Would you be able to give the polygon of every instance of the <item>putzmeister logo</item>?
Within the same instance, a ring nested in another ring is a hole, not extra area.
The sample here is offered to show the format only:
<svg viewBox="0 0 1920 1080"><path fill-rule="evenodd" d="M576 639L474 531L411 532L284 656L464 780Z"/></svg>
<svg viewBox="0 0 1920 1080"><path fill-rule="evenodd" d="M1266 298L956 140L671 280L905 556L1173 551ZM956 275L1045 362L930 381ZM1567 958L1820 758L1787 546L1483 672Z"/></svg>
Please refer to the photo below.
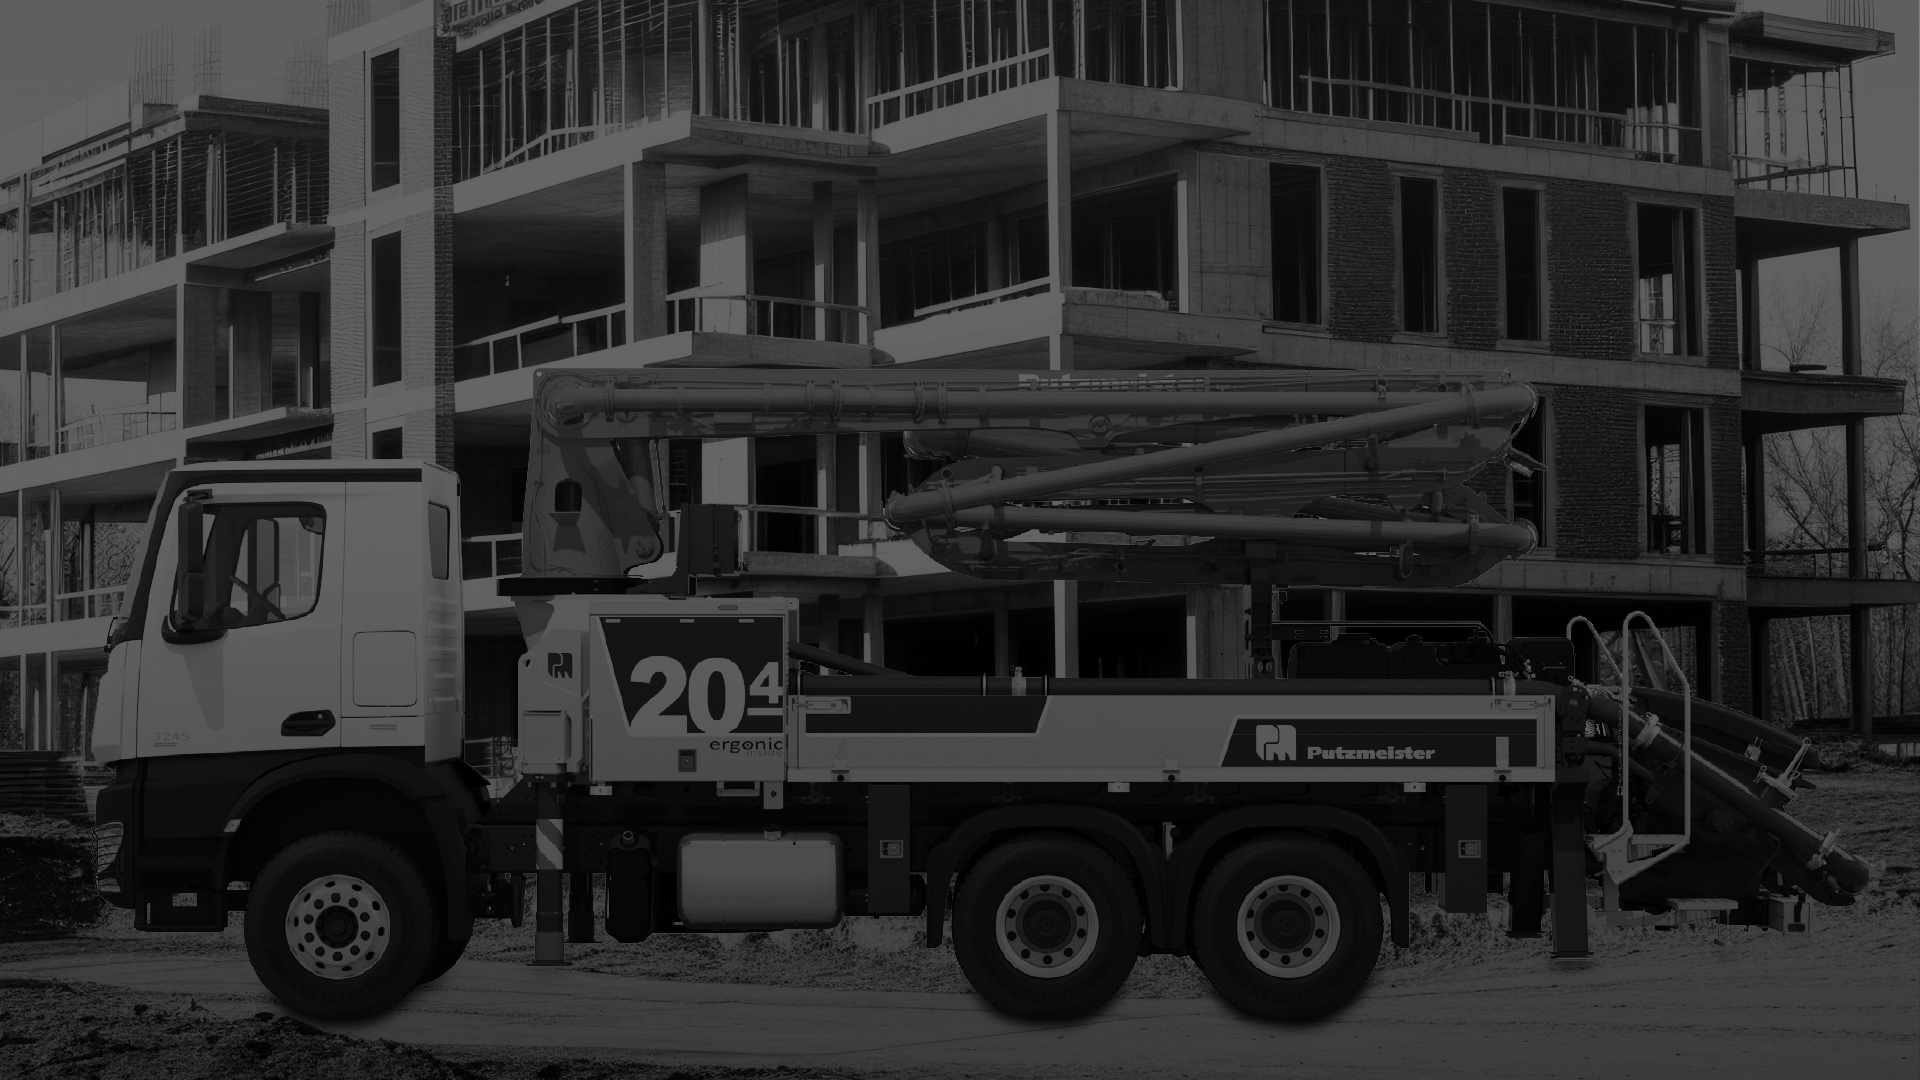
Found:
<svg viewBox="0 0 1920 1080"><path fill-rule="evenodd" d="M1255 727L1255 748L1260 759L1270 761L1293 761L1297 759L1297 732L1294 726L1261 724Z"/></svg>

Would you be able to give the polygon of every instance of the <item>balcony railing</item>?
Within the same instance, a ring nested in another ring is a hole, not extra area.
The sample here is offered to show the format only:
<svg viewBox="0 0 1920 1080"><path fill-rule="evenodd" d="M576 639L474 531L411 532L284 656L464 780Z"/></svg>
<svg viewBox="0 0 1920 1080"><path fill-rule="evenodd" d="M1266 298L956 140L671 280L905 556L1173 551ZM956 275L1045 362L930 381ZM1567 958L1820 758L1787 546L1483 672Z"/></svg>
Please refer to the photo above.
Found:
<svg viewBox="0 0 1920 1080"><path fill-rule="evenodd" d="M666 297L667 333L708 332L854 343L866 340L871 310L864 307L791 298L744 294L720 295L688 290Z"/></svg>
<svg viewBox="0 0 1920 1080"><path fill-rule="evenodd" d="M175 429L177 425L177 414L172 410L154 410L144 404L134 408L91 414L69 422L55 431L57 452L64 453L143 437Z"/></svg>
<svg viewBox="0 0 1920 1080"><path fill-rule="evenodd" d="M867 100L871 128L1052 77L1052 48L1034 50L1008 59L871 96Z"/></svg>
<svg viewBox="0 0 1920 1080"><path fill-rule="evenodd" d="M1051 289L1051 276L1021 282L1016 284L914 309L913 318L917 320L931 316L987 306L1001 302L1046 292Z"/></svg>
<svg viewBox="0 0 1920 1080"><path fill-rule="evenodd" d="M107 616L116 616L120 614L125 601L127 585L123 583L78 591L57 593L55 599L60 606L60 617L62 621Z"/></svg>
<svg viewBox="0 0 1920 1080"><path fill-rule="evenodd" d="M522 533L513 533L471 537L462 541L462 580L471 580L494 577L512 577L521 574L522 550Z"/></svg>
<svg viewBox="0 0 1920 1080"><path fill-rule="evenodd" d="M1849 547L1828 547L1824 548L1782 548L1747 552L1749 577L1847 579L1855 577L1852 572ZM1886 550L1884 543L1875 542L1867 545L1866 580L1881 580L1896 577L1893 555Z"/></svg>
<svg viewBox="0 0 1920 1080"><path fill-rule="evenodd" d="M455 346L454 355L456 381L567 359L626 343L625 305L618 305L572 315L554 316Z"/></svg>

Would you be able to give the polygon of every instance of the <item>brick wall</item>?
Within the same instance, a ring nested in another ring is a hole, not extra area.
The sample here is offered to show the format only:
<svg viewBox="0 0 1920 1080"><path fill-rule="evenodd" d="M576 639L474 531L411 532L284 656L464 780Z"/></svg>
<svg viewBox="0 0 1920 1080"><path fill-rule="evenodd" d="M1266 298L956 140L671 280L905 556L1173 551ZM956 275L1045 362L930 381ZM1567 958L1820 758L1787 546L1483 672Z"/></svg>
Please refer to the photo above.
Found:
<svg viewBox="0 0 1920 1080"><path fill-rule="evenodd" d="M1398 327L1393 280L1396 245L1392 230L1394 193L1393 180L1386 163L1338 157L1328 162L1325 173L1327 200L1326 244L1328 329L1337 336L1356 340L1389 341Z"/></svg>
<svg viewBox="0 0 1920 1080"><path fill-rule="evenodd" d="M1739 564L1744 561L1744 521L1743 448L1739 402L1734 400L1708 406L1706 410L1706 435L1710 474L1709 480L1712 511L1712 544L1716 563Z"/></svg>
<svg viewBox="0 0 1920 1080"><path fill-rule="evenodd" d="M1705 354L1715 366L1739 367L1735 225L1733 198L1721 196L1705 198L1702 206L1701 229L1703 247L1702 268L1705 304Z"/></svg>
<svg viewBox="0 0 1920 1080"><path fill-rule="evenodd" d="M360 408L334 411L330 456L334 458L358 459L367 458L365 413Z"/></svg>
<svg viewBox="0 0 1920 1080"><path fill-rule="evenodd" d="M1638 403L1632 397L1612 390L1560 386L1553 395L1555 445L1553 463L1556 477L1555 552L1561 558L1618 560L1636 558L1644 548L1638 459L1639 449Z"/></svg>
<svg viewBox="0 0 1920 1080"><path fill-rule="evenodd" d="M183 384L181 425L188 427L213 421L219 414L216 393L217 365L225 366L226 346L224 329L223 290L208 286L184 285L183 309L182 356Z"/></svg>
<svg viewBox="0 0 1920 1080"><path fill-rule="evenodd" d="M337 403L351 402L364 396L366 390L367 340L366 309L369 272L366 245L366 230L363 222L341 222L335 226L335 242L331 253L330 334L332 400Z"/></svg>
<svg viewBox="0 0 1920 1080"><path fill-rule="evenodd" d="M400 92L399 109L401 140L400 176L403 193L410 194L429 188L435 183L435 162L443 154L448 143L434 139L437 121L436 106L438 86L436 75L437 54L436 37L430 29L405 36L399 43Z"/></svg>
<svg viewBox="0 0 1920 1080"><path fill-rule="evenodd" d="M1549 185L1546 198L1547 256L1550 303L1550 342L1554 353L1568 356L1626 360L1634 355L1634 285L1628 200L1624 189L1585 182L1555 181Z"/></svg>
<svg viewBox="0 0 1920 1080"><path fill-rule="evenodd" d="M1202 153L1193 156L1190 176L1188 208L1191 243L1191 279L1182 290L1181 310L1265 318L1272 314L1272 285L1269 165L1264 161L1246 157Z"/></svg>
<svg viewBox="0 0 1920 1080"><path fill-rule="evenodd" d="M336 214L365 206L367 136L366 125L367 92L364 56L353 54L331 64L329 70L329 190L331 211Z"/></svg>
<svg viewBox="0 0 1920 1080"><path fill-rule="evenodd" d="M1498 207L1497 190L1490 174L1474 170L1451 169L1444 174L1442 200L1444 220L1443 241L1447 291L1446 326L1451 345L1457 348L1492 349L1499 339L1499 257L1495 219Z"/></svg>
<svg viewBox="0 0 1920 1080"><path fill-rule="evenodd" d="M1752 688L1751 630L1746 602L1717 600L1713 605L1713 620L1717 653L1717 677L1713 686L1713 699L1732 708L1751 712L1754 706Z"/></svg>

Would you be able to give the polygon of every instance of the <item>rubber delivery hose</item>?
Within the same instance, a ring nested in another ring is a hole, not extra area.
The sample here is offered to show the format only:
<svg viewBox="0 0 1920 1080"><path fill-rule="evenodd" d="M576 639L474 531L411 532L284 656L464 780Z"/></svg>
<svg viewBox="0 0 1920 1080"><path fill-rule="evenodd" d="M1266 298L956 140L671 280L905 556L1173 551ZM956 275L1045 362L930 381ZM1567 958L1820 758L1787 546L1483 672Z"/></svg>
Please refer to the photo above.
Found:
<svg viewBox="0 0 1920 1080"><path fill-rule="evenodd" d="M1764 804L1747 785L1732 777L1698 754L1693 755L1692 777L1694 783L1781 841L1785 854L1804 873L1824 873L1842 893L1850 897L1863 891L1871 878L1867 864L1836 846L1819 858L1823 837L1792 816ZM1664 726L1647 746L1636 749L1665 761L1679 761L1682 750L1675 736ZM1619 704L1611 698L1596 694L1592 700L1592 717L1617 726L1620 716ZM1629 712L1629 735L1636 740L1645 732L1647 721L1640 712Z"/></svg>

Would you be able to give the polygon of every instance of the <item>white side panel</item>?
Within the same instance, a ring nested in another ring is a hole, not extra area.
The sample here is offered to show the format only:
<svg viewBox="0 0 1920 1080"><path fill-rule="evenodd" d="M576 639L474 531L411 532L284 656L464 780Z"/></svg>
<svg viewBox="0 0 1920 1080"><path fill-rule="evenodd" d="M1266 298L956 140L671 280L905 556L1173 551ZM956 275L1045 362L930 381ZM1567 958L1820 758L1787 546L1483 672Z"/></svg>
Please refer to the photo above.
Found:
<svg viewBox="0 0 1920 1080"><path fill-rule="evenodd" d="M346 660L338 673L344 746L424 745L421 641L425 638L425 582L429 577L425 494L421 483L372 482L348 484L346 496L348 527L345 531L342 645ZM399 693L391 684L402 677L412 683L411 693Z"/></svg>
<svg viewBox="0 0 1920 1080"><path fill-rule="evenodd" d="M411 631L367 631L353 635L353 705L357 707L412 708L419 698L418 641Z"/></svg>
<svg viewBox="0 0 1920 1080"><path fill-rule="evenodd" d="M428 551L429 574L422 580L425 597L425 635L422 642L424 703L422 721L426 761L444 760L461 756L464 737L464 594L459 558L462 530L457 477L447 471L423 468L423 486L429 505L429 522L434 504L449 510L448 546L437 561L432 551ZM435 577L432 571L444 568L446 577ZM427 533L430 544L434 538L431 526Z"/></svg>
<svg viewBox="0 0 1920 1080"><path fill-rule="evenodd" d="M107 670L101 678L97 692L94 723L90 748L94 761L105 763L122 758L123 728L127 678L130 660L124 649L117 649L109 657ZM138 672L137 650L131 659L131 670Z"/></svg>

